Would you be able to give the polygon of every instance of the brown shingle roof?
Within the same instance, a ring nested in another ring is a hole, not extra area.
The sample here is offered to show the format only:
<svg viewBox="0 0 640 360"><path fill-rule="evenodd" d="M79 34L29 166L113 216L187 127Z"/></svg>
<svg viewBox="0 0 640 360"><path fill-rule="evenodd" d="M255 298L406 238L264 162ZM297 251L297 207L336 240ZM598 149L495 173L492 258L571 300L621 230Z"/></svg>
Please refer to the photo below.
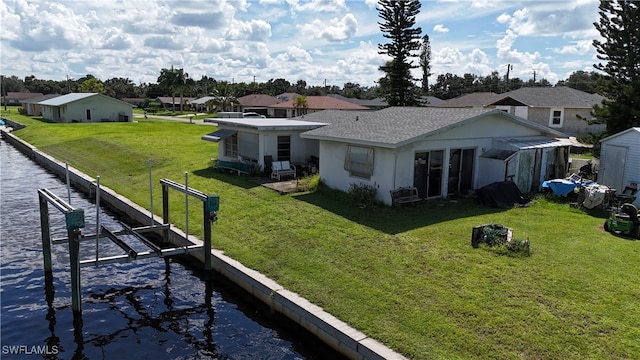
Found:
<svg viewBox="0 0 640 360"><path fill-rule="evenodd" d="M266 107L277 104L281 101L275 97L263 94L252 94L237 98L237 100L241 106L253 106Z"/></svg>
<svg viewBox="0 0 640 360"><path fill-rule="evenodd" d="M307 96L307 108L311 110L368 110L368 108L360 105L337 99L326 96ZM293 109L295 100L296 99L292 100L271 106L269 107L276 108L286 108Z"/></svg>

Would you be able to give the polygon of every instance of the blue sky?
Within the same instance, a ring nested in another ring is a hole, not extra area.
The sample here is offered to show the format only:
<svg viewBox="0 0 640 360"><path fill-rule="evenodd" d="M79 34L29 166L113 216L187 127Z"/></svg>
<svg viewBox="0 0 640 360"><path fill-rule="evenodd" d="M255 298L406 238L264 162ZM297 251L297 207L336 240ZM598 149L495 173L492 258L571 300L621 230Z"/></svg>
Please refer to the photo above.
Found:
<svg viewBox="0 0 640 360"><path fill-rule="evenodd" d="M135 83L156 82L161 69L173 66L183 68L195 80L205 75L221 80L240 82L265 82L271 79L283 78L293 83L303 79L310 86L327 84L342 87L347 81L371 87L383 75L377 68L388 59L378 53L378 45L387 41L379 30L379 19L375 0L101 0L0 0L0 73L22 77L33 75L42 79L62 80L91 74L102 80L118 77L130 78ZM460 75L467 73L485 76L496 70L504 77L508 63L513 66L509 76L529 80L536 71L536 79L544 78L555 84L577 70L592 71L597 60L592 41L600 38L592 23L598 20L598 0L520 1L484 0L435 0L423 2L416 23L431 39L433 83L437 75L448 73Z"/></svg>

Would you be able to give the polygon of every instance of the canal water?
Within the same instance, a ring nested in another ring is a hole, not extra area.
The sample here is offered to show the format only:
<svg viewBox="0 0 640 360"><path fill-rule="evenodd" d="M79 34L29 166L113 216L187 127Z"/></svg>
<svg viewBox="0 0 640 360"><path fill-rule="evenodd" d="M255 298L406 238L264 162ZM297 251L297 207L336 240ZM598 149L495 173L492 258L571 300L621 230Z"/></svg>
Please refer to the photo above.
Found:
<svg viewBox="0 0 640 360"><path fill-rule="evenodd" d="M54 244L52 249L53 275L45 280L37 189L47 188L65 201L69 201L65 182L37 165L4 140L0 140L0 359L47 358L52 359L339 359L343 357L282 315L271 313L266 306L220 276L202 272L185 258L153 259L81 268L82 300L82 316L76 316L72 313L68 250L67 244ZM74 208L84 208L86 224L84 234L95 232L96 209L93 203L72 190L70 203ZM52 238L66 237L64 216L49 205ZM122 251L105 238L98 244L100 256L119 255ZM101 210L100 223L113 231L122 228L116 218L105 210ZM81 243L81 260L95 258L96 244L92 239Z"/></svg>

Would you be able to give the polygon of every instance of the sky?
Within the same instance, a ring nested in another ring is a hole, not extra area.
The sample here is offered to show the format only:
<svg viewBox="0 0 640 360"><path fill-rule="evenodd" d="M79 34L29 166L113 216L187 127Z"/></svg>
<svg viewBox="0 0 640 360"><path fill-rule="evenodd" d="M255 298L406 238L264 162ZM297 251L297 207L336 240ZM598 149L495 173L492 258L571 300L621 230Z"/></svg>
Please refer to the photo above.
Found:
<svg viewBox="0 0 640 360"><path fill-rule="evenodd" d="M281 78L293 83L303 79L309 86L342 86L349 82L368 87L374 86L383 75L378 68L389 58L379 53L378 45L390 42L380 32L377 0L34 0L0 0L0 74L22 78L32 75L39 79L54 80L77 79L90 74L103 81L117 77L127 78L137 84L156 82L162 68L182 68L192 79L199 80L205 75L220 81L258 83ZM432 53L430 82L434 83L437 75L449 73L461 76L467 72L484 77L495 71L504 76L510 63L510 78L518 77L524 80L543 78L554 84L578 70L591 71L598 61L592 41L601 37L592 24L598 20L598 0L517 1L513 0L424 0L415 22L430 39ZM414 76L421 78L421 70L415 70Z"/></svg>

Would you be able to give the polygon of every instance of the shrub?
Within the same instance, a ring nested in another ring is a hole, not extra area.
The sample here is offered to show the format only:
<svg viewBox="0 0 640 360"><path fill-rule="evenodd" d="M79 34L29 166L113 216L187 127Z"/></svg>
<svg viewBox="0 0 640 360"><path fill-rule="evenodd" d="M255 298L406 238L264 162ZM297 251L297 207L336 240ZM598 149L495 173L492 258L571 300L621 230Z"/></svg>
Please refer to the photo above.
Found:
<svg viewBox="0 0 640 360"><path fill-rule="evenodd" d="M376 196L379 185L375 184L374 185L370 185L362 183L359 184L351 183L347 192L350 196L353 202L358 206L366 208L371 208L375 207L376 203Z"/></svg>
<svg viewBox="0 0 640 360"><path fill-rule="evenodd" d="M313 174L315 175L311 175L300 178L297 183L297 191L302 192L310 191L314 191L317 190L320 184L320 176L317 174Z"/></svg>

